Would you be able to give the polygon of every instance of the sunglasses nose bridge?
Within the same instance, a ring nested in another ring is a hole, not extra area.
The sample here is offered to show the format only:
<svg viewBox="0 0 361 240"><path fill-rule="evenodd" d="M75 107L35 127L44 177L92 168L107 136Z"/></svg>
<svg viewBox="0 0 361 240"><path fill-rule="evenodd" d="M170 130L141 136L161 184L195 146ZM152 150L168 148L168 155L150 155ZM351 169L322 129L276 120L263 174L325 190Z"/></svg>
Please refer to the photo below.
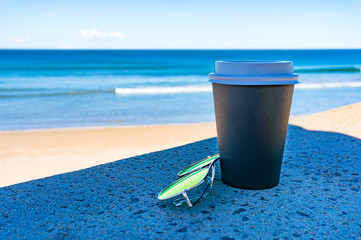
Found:
<svg viewBox="0 0 361 240"><path fill-rule="evenodd" d="M184 195L185 201L188 207L192 207L193 206L192 203L191 203L189 198L185 189L184 189L182 193L183 197Z"/></svg>

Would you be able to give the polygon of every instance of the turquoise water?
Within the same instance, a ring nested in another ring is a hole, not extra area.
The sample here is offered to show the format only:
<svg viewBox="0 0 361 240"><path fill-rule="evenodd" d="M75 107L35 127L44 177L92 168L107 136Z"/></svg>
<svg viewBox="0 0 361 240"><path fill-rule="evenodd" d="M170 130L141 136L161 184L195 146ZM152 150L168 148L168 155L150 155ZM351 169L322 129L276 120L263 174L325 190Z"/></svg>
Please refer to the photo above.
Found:
<svg viewBox="0 0 361 240"><path fill-rule="evenodd" d="M301 84L296 86L291 112L292 115L310 114L361 101L361 50L270 50L266 51L256 50L164 50L160 51L154 50L84 50L55 51L51 50L0 50L0 130L6 130L115 125L139 125L202 122L215 120L211 87L207 77L208 73L213 71L214 61L219 60L294 60L295 72L299 72Z"/></svg>

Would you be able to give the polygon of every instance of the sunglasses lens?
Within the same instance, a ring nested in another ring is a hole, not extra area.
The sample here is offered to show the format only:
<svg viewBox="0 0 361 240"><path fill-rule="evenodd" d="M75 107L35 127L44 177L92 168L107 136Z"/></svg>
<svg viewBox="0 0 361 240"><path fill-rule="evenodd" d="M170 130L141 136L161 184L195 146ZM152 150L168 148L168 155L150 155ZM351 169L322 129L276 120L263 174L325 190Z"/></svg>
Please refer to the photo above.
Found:
<svg viewBox="0 0 361 240"><path fill-rule="evenodd" d="M212 156L211 156L201 160L195 163L184 169L178 173L178 176L182 176L189 173L201 168L208 165L214 161L215 159L219 157L219 154L217 154Z"/></svg>
<svg viewBox="0 0 361 240"><path fill-rule="evenodd" d="M206 176L208 172L208 168L204 168L196 171L188 175L181 178L173 183L167 187L158 195L158 199L161 200L165 200L171 198L180 194L185 190L183 189L190 189L198 185Z"/></svg>

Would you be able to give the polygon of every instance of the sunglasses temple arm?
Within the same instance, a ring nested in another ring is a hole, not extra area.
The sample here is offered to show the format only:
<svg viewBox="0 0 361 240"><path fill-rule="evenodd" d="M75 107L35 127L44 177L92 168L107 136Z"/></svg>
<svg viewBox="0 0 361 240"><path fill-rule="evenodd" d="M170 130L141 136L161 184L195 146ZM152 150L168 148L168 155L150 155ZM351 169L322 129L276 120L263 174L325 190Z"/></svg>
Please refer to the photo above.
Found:
<svg viewBox="0 0 361 240"><path fill-rule="evenodd" d="M200 200L204 195L207 191L207 190L211 185L209 182L204 189L202 193L198 198L193 204L194 205L200 201Z"/></svg>
<svg viewBox="0 0 361 240"><path fill-rule="evenodd" d="M199 202L202 197L203 197L206 192L207 192L208 188L211 188L212 186L213 181L215 174L215 169L214 164L217 160L218 161L219 158L218 158L211 164L210 169L211 171L212 169L212 175L211 179L207 184L202 193L199 197L193 204L194 205Z"/></svg>
<svg viewBox="0 0 361 240"><path fill-rule="evenodd" d="M193 206L192 203L191 203L189 198L186 192L186 190L183 190L182 195L184 196L185 200L186 203L188 207L192 207Z"/></svg>

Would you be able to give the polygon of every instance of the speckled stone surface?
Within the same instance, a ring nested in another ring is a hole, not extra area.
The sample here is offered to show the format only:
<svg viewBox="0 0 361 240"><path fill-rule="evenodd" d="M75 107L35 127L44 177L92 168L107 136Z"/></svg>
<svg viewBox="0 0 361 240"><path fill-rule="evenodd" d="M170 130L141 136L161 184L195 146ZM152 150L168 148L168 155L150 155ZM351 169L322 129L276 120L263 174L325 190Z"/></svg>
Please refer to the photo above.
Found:
<svg viewBox="0 0 361 240"><path fill-rule="evenodd" d="M215 138L175 148L123 160L78 171L6 187L0 189L0 239L15 239L19 238L34 239L171 239L195 238L200 239L237 239L244 238L267 239L307 238L320 239L361 239L361 140L337 133L307 131L298 127L290 126L288 133L280 184L276 188L265 190L242 190L229 187L221 183L219 167L217 171L214 187L210 195L203 199L193 208L182 207L176 208L168 202L157 201L157 193L174 180L178 171L189 164L208 155L217 153L217 144Z"/></svg>

